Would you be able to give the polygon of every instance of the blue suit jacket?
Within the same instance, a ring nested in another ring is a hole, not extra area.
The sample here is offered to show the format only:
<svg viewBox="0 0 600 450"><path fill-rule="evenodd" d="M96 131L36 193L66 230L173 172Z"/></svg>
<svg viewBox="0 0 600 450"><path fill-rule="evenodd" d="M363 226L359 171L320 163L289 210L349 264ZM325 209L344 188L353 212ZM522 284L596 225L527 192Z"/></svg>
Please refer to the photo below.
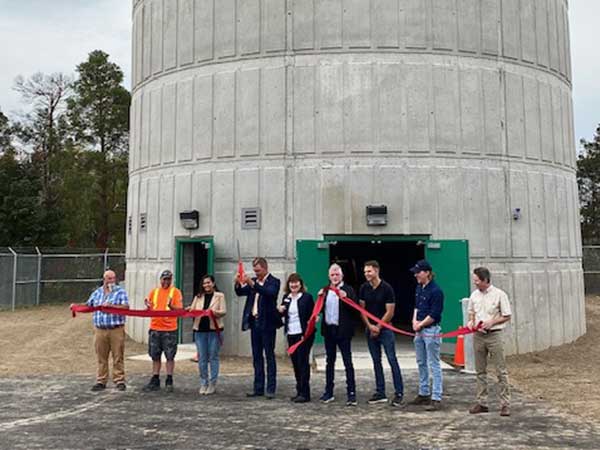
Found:
<svg viewBox="0 0 600 450"><path fill-rule="evenodd" d="M267 331L274 330L282 326L281 316L277 309L277 299L280 288L280 280L272 275L270 273L265 280L264 285L260 286L256 281L256 277L252 278L255 283L253 289L248 285L245 286L235 285L235 291L238 296L246 296L246 300L243 313L242 322L242 331L248 330L252 324L257 328ZM258 304L258 317L255 319L252 315L252 310L256 293L259 293Z"/></svg>

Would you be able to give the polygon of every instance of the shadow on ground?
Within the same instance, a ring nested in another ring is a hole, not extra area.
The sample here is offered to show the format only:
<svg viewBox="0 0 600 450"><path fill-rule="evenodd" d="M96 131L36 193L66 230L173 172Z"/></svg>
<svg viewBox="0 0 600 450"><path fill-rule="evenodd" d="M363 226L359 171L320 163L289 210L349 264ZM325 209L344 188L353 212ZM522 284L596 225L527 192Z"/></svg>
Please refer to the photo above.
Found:
<svg viewBox="0 0 600 450"><path fill-rule="evenodd" d="M393 408L388 405L367 405L366 400L371 391L373 380L371 372L357 373L359 407L346 407L343 383L336 385L336 402L324 405L316 401L300 405L289 402L294 380L288 376L282 377L278 387L278 397L273 400L244 398L250 384L248 377L234 376L221 377L218 395L200 397L197 393L197 377L187 374L175 378L176 390L171 395L164 392L145 394L140 391L147 378L130 378L127 392L119 392L111 385L102 393L89 392L93 380L79 376L52 376L22 379L0 379L0 449L75 448L101 449L112 448L241 449L422 449L478 449L492 447L496 449L556 449L560 448L599 449L600 428L554 409L545 403L532 400L519 393L514 393L512 417L500 418L496 406L487 415L472 416L467 413L474 386L474 377L445 371L446 398L443 412L428 413L417 407ZM404 372L407 397L413 397L417 376L416 371L408 370ZM313 378L313 394L316 399L323 389L322 373Z"/></svg>

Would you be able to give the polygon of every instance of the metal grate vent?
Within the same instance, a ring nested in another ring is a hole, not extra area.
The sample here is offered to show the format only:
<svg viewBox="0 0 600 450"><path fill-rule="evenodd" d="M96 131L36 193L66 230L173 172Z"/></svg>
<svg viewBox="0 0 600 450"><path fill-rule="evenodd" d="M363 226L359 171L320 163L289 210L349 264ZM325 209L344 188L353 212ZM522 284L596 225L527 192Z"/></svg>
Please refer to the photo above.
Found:
<svg viewBox="0 0 600 450"><path fill-rule="evenodd" d="M132 230L133 226L132 216L130 216L128 217L127 228L128 234L130 235L132 234Z"/></svg>
<svg viewBox="0 0 600 450"><path fill-rule="evenodd" d="M242 229L261 229L261 212L260 208L242 208Z"/></svg>
<svg viewBox="0 0 600 450"><path fill-rule="evenodd" d="M147 227L147 213L141 213L140 216L140 230L142 231L146 231Z"/></svg>

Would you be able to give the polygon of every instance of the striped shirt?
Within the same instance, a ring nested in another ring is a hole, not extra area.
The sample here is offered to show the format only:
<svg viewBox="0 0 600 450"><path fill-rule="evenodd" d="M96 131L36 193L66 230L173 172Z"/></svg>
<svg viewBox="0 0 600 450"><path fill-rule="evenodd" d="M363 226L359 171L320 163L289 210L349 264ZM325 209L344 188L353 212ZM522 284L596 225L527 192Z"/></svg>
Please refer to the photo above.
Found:
<svg viewBox="0 0 600 450"><path fill-rule="evenodd" d="M95 307L100 306L104 303L108 303L112 305L129 305L126 291L116 284L114 288L110 293L106 294L105 295L103 286L100 287L93 292L87 302L87 306ZM123 315L109 314L99 311L95 311L93 314L93 324L96 328L107 329L114 328L125 324L126 316Z"/></svg>

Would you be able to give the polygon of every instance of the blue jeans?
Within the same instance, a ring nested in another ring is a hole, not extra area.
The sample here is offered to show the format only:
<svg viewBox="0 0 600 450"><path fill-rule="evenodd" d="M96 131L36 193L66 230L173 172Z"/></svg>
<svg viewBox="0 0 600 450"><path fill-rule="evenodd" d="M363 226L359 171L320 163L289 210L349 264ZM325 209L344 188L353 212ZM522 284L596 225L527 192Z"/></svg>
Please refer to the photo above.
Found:
<svg viewBox="0 0 600 450"><path fill-rule="evenodd" d="M431 395L432 400L441 401L443 390L443 383L440 359L440 352L441 338L432 336L441 334L441 328L438 324L419 331L414 339L419 375L419 395L426 396ZM430 370L432 379L432 387L430 392L429 382Z"/></svg>
<svg viewBox="0 0 600 450"><path fill-rule="evenodd" d="M264 394L265 390L265 358L267 369L267 379L266 394L275 394L276 388L276 367L275 352L276 330L265 330L255 325L251 327L251 338L254 373L254 393L259 394Z"/></svg>
<svg viewBox="0 0 600 450"><path fill-rule="evenodd" d="M395 340L394 333L390 330L383 328L378 336L373 338L367 329L367 341L370 354L373 361L373 365L375 374L376 388L376 392L385 396L385 382L383 368L381 360L382 356L381 347L383 346L392 374L395 392L399 396L403 397L403 382L400 368L396 357Z"/></svg>
<svg viewBox="0 0 600 450"><path fill-rule="evenodd" d="M221 343L217 334L214 330L209 332L195 332L194 337L198 354L198 362L200 377L200 383L202 386L206 386L210 383L214 383L217 381L219 369L219 354ZM209 363L210 365L210 380L209 377Z"/></svg>

